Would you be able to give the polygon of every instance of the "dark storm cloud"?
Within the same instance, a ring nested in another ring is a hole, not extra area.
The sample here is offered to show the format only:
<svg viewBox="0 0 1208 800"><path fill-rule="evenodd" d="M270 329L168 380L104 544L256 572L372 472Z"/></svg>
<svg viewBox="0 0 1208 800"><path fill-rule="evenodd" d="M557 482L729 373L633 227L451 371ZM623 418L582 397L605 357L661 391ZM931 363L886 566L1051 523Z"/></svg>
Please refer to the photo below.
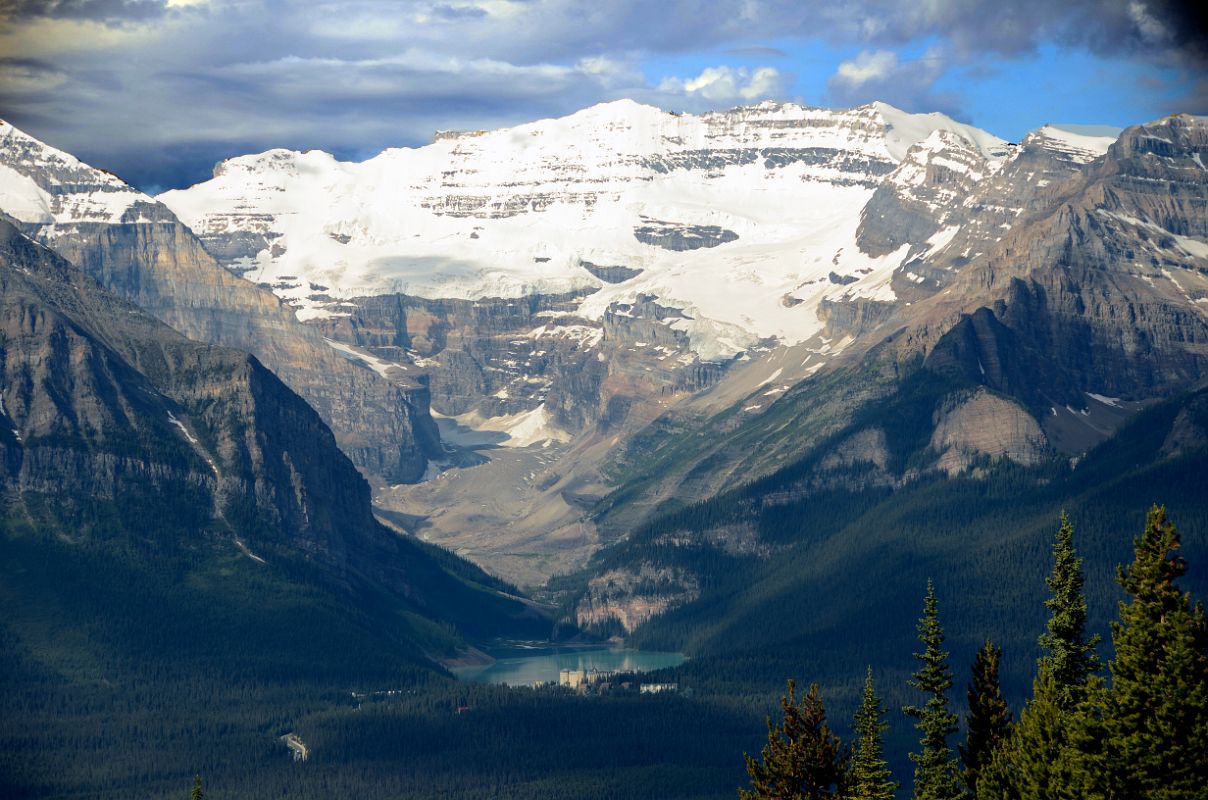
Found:
<svg viewBox="0 0 1208 800"><path fill-rule="evenodd" d="M0 20L42 17L51 18L87 19L109 22L117 22L125 20L144 20L162 15L166 10L167 4L165 0L0 0Z"/></svg>
<svg viewBox="0 0 1208 800"><path fill-rule="evenodd" d="M321 3L276 1L238 4L240 16L259 7L266 23L281 23L286 12L303 13L309 5L334 24L361 16L421 11L435 21L492 20L512 36L494 41L491 53L520 48L536 58L587 48L592 51L626 49L676 50L763 36L820 36L838 41L893 45L939 36L948 39L959 51L1014 54L1031 50L1044 41L1058 41L1104 53L1128 52L1160 59L1182 58L1198 64L1208 63L1208 4L1181 0L944 0L905 3L894 0L860 0L844 3L815 0L716 1L703 6L696 0L667 0L655 6L645 0L512 2L515 13L495 14L485 3L428 3L415 1L343 0ZM170 10L168 0L0 0L0 19L65 18L107 21L140 20L162 16ZM776 54L776 48L751 46L731 48L736 55ZM515 26L507 25L507 18L523 22Z"/></svg>
<svg viewBox="0 0 1208 800"><path fill-rule="evenodd" d="M1029 52L1047 41L1086 48L1098 53L1115 55L1126 53L1161 62L1204 65L1208 56L1205 4L1179 0L938 0L902 3L898 0L860 0L838 4L827 0L777 0L717 2L702 5L696 0L666 0L656 6L639 0L615 0L609 3L562 1L522 4L524 24L511 30L509 38L494 44L504 49L515 46L537 58L601 48L673 51L745 41L760 37L820 37L839 42L894 46L941 37L951 45L953 54L967 57L979 53L1014 55Z"/></svg>
<svg viewBox="0 0 1208 800"><path fill-rule="evenodd" d="M1100 54L1117 55L1125 53L1165 63L1204 65L1207 54L1204 4L1182 0L1014 0L936 0L926 3L901 3L888 0L865 0L856 3L814 8L815 12L825 15L832 36L882 45L898 45L940 36L952 46L953 54L965 56L986 52L1015 55L1030 51L1046 42L1083 47Z"/></svg>

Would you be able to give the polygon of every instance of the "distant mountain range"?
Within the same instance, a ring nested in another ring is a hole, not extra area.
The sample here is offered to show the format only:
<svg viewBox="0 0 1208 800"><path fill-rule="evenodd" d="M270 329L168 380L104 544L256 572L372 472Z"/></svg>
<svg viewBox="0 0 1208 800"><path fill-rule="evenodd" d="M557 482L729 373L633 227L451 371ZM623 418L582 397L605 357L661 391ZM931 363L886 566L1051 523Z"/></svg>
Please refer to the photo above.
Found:
<svg viewBox="0 0 1208 800"><path fill-rule="evenodd" d="M620 512L629 460L665 431L719 424L742 441L783 424L796 388L875 355L886 381L831 392L832 424L844 422L855 398L886 392L919 359L948 366L1003 396L992 402L997 433L945 445L947 472L980 453L1034 463L1053 451L1075 456L1101 440L1141 404L1193 385L1203 376L1208 249L1204 210L1203 119L1175 116L1111 138L1043 126L1014 144L937 114L907 114L882 103L836 111L773 102L694 117L621 101L499 132L440 133L426 148L389 150L363 163L343 163L322 152L275 151L223 161L209 182L161 196L225 266L275 293L328 340L364 353L380 369L426 375L434 409L472 428L496 430L504 444L550 443L558 455L513 471L497 464L446 473L443 484L383 492L378 503L426 520L425 533L530 584L577 564L602 541L624 534L661 499L707 498L737 475L763 474L805 452L807 439L782 436L725 456L729 436L708 436L698 451L647 464L654 483ZM504 504L476 497L474 518L448 510L480 485L510 496ZM466 462L426 447L437 468ZM985 399L956 418L983 418ZM608 512L583 515L609 494ZM484 524L497 531L486 537L464 530ZM822 423L824 404L805 427Z"/></svg>
<svg viewBox="0 0 1208 800"><path fill-rule="evenodd" d="M305 676L308 692L423 685L485 640L591 635L690 653L679 679L727 697L763 692L791 675L832 682L840 706L868 663L903 686L923 582L935 578L956 659L966 659L988 634L1007 647L1004 681L1018 695L1032 662L1048 544L1060 510L1070 511L1086 559L1094 624L1101 627L1115 599L1110 578L1149 502L1168 502L1193 565L1208 552L1208 119L1177 115L1099 138L1045 125L1013 144L939 114L908 114L881 103L840 111L771 103L692 117L621 101L503 131L440 133L432 144L346 164L324 153L275 150L221 162L211 181L154 198L6 124L0 124L0 629L8 709L49 690L85 707L117 681L145 681L170 694L196 684L236 709L245 697ZM293 699L272 699L238 725L250 742L265 739L261 714L298 719ZM1202 597L1208 582L1201 566L1186 581ZM32 734L12 728L0 740L29 743Z"/></svg>
<svg viewBox="0 0 1208 800"><path fill-rule="evenodd" d="M538 586L556 572L602 575L588 557L658 520L757 479L798 476L776 492L798 503L824 491L900 491L938 475L954 481L1011 466L1041 469L1076 463L1143 408L1202 386L1208 355L1208 120L1177 115L1106 138L1045 126L1013 144L939 114L908 114L881 103L835 111L774 102L693 117L619 100L564 117L497 131L441 133L426 148L389 150L362 163L339 162L327 153L277 150L223 161L210 181L153 199L9 126L0 129L0 212L20 231L187 336L252 353L320 413L343 450L371 481L380 513L422 537L442 542L512 580ZM623 587L602 600L581 584L570 619L590 627L629 630L696 597L707 576L684 574L665 592L625 599ZM260 506L313 521L332 513L287 471L261 478ZM615 587L647 586L653 563L623 560L624 544L598 555ZM730 532L694 532L723 550L769 554L771 545L741 525ZM913 420L905 439L888 413ZM1192 431L1175 451L1199 446Z"/></svg>

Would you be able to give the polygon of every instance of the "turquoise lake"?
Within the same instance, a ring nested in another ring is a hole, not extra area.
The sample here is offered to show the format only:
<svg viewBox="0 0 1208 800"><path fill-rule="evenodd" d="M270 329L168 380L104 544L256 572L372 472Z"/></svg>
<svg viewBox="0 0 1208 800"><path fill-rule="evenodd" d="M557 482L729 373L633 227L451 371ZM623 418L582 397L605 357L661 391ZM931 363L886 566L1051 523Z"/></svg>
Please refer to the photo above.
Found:
<svg viewBox="0 0 1208 800"><path fill-rule="evenodd" d="M557 682L561 669L593 669L605 671L643 672L681 665L687 658L678 653L642 651L620 648L541 648L531 653L516 654L523 651L511 650L496 655L497 659L493 664L459 667L450 670L462 680L486 683L502 683L514 686L530 685L540 681Z"/></svg>

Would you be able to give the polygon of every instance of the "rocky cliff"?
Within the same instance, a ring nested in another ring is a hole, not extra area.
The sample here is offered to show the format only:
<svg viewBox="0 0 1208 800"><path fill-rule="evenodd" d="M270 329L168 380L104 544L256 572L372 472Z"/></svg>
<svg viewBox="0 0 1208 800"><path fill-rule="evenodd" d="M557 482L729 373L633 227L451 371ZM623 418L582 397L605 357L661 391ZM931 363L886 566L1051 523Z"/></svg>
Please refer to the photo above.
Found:
<svg viewBox="0 0 1208 800"><path fill-rule="evenodd" d="M278 581L304 565L325 587L342 592L385 592L416 613L436 619L452 619L465 628L541 624L528 608L474 583L472 569L444 555L442 564L421 548L382 527L372 516L368 484L336 446L335 437L317 414L254 357L233 349L190 341L126 301L116 297L54 253L0 221L0 509L9 533L27 526L38 536L117 554L140 553L175 558L182 551L239 555L264 567Z"/></svg>
<svg viewBox="0 0 1208 800"><path fill-rule="evenodd" d="M703 361L692 351L688 335L673 325L685 315L646 296L612 306L599 321L580 314L585 292L564 295L531 295L517 299L436 300L400 295L355 298L345 304L346 314L310 322L324 337L361 348L379 358L427 376L433 406L447 416L473 415L480 421L543 410L558 428L573 434L621 425L634 407L655 405L707 388L724 374L726 364Z"/></svg>
<svg viewBox="0 0 1208 800"><path fill-rule="evenodd" d="M1043 211L1019 213L1018 222L983 254L959 270L946 289L914 310L914 330L898 340L903 353L922 347L932 367L959 370L1000 390L1022 397L1043 420L1046 412L1065 405L1086 408L1088 394L1135 400L1167 395L1198 382L1208 366L1208 172L1199 165L1208 142L1208 120L1178 116L1126 130L1108 152L1060 185Z"/></svg>

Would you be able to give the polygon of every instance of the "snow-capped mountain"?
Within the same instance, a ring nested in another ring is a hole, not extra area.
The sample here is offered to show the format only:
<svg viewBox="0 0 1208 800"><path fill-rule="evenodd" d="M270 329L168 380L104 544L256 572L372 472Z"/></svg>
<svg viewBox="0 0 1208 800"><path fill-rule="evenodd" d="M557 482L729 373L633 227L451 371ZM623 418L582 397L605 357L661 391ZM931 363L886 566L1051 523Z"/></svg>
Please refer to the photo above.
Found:
<svg viewBox="0 0 1208 800"><path fill-rule="evenodd" d="M136 220L140 214L156 204L153 199L130 186L114 175L91 167L69 154L48 146L4 121L0 120L0 200L0 210L20 222L42 225L89 223L117 223Z"/></svg>
<svg viewBox="0 0 1208 800"><path fill-rule="evenodd" d="M702 497L802 456L813 437L783 435L808 417L820 435L921 367L985 389L953 401L933 445L950 473L984 457L1033 460L1084 451L1147 400L1168 395L1204 375L1208 316L1206 120L1176 116L1124 131L1118 140L1044 126L1014 145L938 114L910 115L882 104L835 111L772 103L691 117L623 101L500 131L440 134L427 147L391 150L356 164L323 153L276 150L222 162L210 181L154 199L11 130L0 149L0 211L113 288L192 336L249 348L317 406L359 466L393 484L428 478L419 485L381 488L378 506L426 521L426 534L530 583L580 561L599 544L585 511L670 442L676 458L605 523L620 532L670 495ZM484 443L519 448L486 464L456 447ZM794 417L793 406L815 382L835 390ZM875 433L853 440L854 452L883 460ZM441 425L444 449L425 410L429 393Z"/></svg>
<svg viewBox="0 0 1208 800"><path fill-rule="evenodd" d="M353 297L397 293L430 298L505 298L593 289L575 313L599 321L612 305L649 297L684 313L669 325L688 334L692 350L705 360L725 359L767 337L790 344L812 338L823 326L816 313L820 300L840 295L891 298L890 277L908 253L900 248L870 256L856 242L862 211L879 185L896 170L902 183L915 179L899 168L913 146L925 140L936 166L952 151L949 168L981 177L996 170L1011 150L1003 140L939 114L908 114L881 103L840 111L773 103L696 116L673 114L629 101L616 101L564 117L497 131L439 134L432 144L416 149L392 149L362 163L341 162L326 153L276 150L219 163L212 181L160 196L229 267L271 287L309 319L347 315Z"/></svg>

